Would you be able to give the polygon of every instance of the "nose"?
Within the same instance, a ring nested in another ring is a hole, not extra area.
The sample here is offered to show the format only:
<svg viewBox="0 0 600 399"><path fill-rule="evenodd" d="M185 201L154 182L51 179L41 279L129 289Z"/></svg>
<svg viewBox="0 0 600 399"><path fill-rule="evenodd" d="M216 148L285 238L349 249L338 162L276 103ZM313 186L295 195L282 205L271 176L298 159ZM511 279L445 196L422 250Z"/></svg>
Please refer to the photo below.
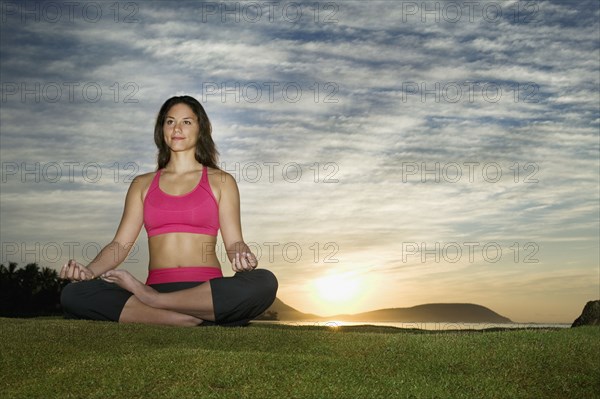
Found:
<svg viewBox="0 0 600 399"><path fill-rule="evenodd" d="M181 124L179 123L175 123L174 127L174 131L177 132L181 132Z"/></svg>

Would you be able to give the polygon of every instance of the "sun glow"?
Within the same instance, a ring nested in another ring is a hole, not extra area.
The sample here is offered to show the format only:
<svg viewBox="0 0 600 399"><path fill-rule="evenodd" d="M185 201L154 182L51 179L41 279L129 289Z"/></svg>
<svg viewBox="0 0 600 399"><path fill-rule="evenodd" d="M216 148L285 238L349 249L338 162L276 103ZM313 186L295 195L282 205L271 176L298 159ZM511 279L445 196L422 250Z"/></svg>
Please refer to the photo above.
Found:
<svg viewBox="0 0 600 399"><path fill-rule="evenodd" d="M341 302L346 302L355 298L359 292L360 283L358 279L354 277L345 275L327 275L329 276L321 277L314 282L316 290L320 297L325 301L338 303Z"/></svg>

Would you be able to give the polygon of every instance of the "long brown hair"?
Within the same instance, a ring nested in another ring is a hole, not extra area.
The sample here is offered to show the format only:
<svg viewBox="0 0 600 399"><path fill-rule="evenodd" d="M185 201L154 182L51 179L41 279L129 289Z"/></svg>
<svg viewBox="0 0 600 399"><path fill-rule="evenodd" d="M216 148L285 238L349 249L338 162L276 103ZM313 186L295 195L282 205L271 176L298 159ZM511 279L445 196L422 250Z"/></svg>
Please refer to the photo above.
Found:
<svg viewBox="0 0 600 399"><path fill-rule="evenodd" d="M157 162L157 170L165 168L170 159L171 151L164 139L164 132L163 127L168 112L174 105L182 103L188 105L196 116L199 124L199 135L195 150L195 159L200 163L205 166L219 169L217 165L219 153L212 138L212 127L209 119L202 105L194 98L190 96L175 96L168 99L161 107L157 117L154 132L154 140L158 149Z"/></svg>

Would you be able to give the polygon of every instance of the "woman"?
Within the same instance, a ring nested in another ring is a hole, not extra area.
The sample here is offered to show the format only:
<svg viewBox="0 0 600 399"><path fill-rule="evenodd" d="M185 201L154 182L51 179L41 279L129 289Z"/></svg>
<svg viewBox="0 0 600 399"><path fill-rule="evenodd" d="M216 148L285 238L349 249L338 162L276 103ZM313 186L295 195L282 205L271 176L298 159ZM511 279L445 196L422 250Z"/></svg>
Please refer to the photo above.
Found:
<svg viewBox="0 0 600 399"><path fill-rule="evenodd" d="M276 277L269 270L257 269L257 259L243 240L241 228L239 194L235 178L217 167L217 151L211 136L212 130L210 122L201 104L191 96L171 97L161 107L155 124L154 139L159 151L157 172L140 175L133 180L129 188L121 221L114 238L86 268L72 259L61 268L60 277L77 283L68 284L62 291L61 304L67 318L77 318L185 326L208 325L245 325L266 310L274 301L278 285ZM126 271L114 269L125 260L143 225L147 228L149 248L149 274L145 285ZM219 227L232 269L237 273L232 277L223 277L215 249Z"/></svg>

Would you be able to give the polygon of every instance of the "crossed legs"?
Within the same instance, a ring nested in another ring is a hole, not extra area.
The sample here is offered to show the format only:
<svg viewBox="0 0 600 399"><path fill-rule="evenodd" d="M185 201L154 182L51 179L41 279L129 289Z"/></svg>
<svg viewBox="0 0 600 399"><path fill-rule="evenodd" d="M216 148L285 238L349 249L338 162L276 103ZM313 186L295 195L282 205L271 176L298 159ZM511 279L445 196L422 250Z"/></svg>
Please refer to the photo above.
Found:
<svg viewBox="0 0 600 399"><path fill-rule="evenodd" d="M198 325L204 320L214 321L215 318L210 284L205 283L188 289L167 293L160 293L151 287L144 284L128 272L124 270L113 270L106 273L103 278L107 282L114 283L133 294L124 307L118 322L136 322L140 319L160 320L164 318L171 320L180 320L185 323L198 321L194 325ZM193 317L182 317L180 315Z"/></svg>
<svg viewBox="0 0 600 399"><path fill-rule="evenodd" d="M207 325L238 326L245 325L266 310L275 300L278 287L277 278L267 269L256 269L252 271L240 272L231 277L214 278L207 282L170 283L148 286L136 279L129 273L123 270L108 271L101 279L68 284L63 289L61 295L61 304L66 318L114 321L126 323L140 323L185 326Z"/></svg>

